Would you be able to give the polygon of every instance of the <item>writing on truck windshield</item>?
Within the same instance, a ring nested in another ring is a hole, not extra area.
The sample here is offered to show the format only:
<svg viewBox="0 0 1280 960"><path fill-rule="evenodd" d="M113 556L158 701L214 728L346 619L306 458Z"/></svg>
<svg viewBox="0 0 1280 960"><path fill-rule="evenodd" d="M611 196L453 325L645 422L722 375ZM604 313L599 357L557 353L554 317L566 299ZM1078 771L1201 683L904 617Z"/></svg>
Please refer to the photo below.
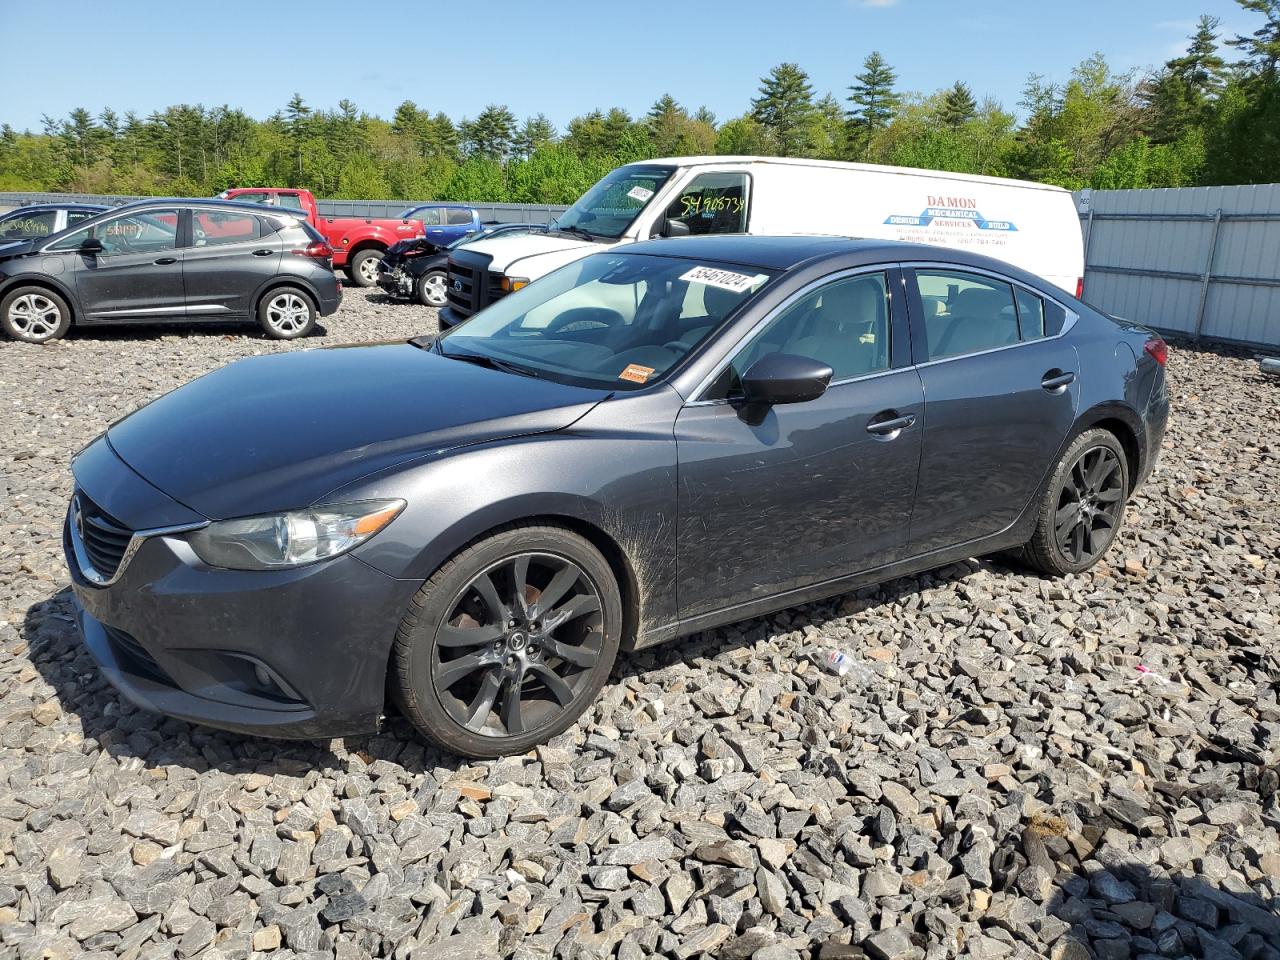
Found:
<svg viewBox="0 0 1280 960"><path fill-rule="evenodd" d="M613 171L595 185L556 220L552 229L586 234L603 239L617 239L625 232L648 202L672 176L675 168L659 165L631 165Z"/></svg>

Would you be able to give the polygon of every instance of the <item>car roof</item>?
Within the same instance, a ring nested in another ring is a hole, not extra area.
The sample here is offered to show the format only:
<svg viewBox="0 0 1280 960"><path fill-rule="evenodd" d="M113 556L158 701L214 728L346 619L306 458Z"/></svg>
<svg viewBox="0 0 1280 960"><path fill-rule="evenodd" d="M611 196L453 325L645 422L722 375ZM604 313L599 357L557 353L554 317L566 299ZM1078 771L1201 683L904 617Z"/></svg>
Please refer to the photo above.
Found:
<svg viewBox="0 0 1280 960"><path fill-rule="evenodd" d="M822 259L839 259L864 264L923 261L987 269L1018 280L1045 281L1011 264L978 254L955 248L879 239L808 235L764 236L736 234L657 239L631 244L620 252L706 261L713 261L774 270L787 270Z"/></svg>
<svg viewBox="0 0 1280 960"><path fill-rule="evenodd" d="M47 202L24 205L5 212L1 215L6 216L12 213L26 213L53 210L85 210L104 211L111 208L106 205L76 201L69 201L65 202Z"/></svg>
<svg viewBox="0 0 1280 960"><path fill-rule="evenodd" d="M443 208L466 209L472 209L471 205L466 203L452 202L424 202L426 203L413 204L405 208L407 210L415 210L429 208Z"/></svg>
<svg viewBox="0 0 1280 960"><path fill-rule="evenodd" d="M224 210L231 209L274 217L285 216L303 220L307 219L307 211L285 207L270 206L255 202L217 199L213 198L169 198L157 197L133 201L112 209L113 212L152 207L162 207L177 206L195 209Z"/></svg>

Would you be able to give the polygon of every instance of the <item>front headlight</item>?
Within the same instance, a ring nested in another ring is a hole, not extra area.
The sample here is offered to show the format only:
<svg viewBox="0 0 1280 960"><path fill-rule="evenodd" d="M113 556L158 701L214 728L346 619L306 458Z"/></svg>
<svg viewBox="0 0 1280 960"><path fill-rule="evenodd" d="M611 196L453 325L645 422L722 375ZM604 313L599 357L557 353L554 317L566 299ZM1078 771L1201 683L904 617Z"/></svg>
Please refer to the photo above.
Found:
<svg viewBox="0 0 1280 960"><path fill-rule="evenodd" d="M295 567L338 556L372 537L393 520L405 506L405 501L397 499L328 504L286 513L214 522L190 535L187 540L197 556L210 566L242 570L265 570Z"/></svg>

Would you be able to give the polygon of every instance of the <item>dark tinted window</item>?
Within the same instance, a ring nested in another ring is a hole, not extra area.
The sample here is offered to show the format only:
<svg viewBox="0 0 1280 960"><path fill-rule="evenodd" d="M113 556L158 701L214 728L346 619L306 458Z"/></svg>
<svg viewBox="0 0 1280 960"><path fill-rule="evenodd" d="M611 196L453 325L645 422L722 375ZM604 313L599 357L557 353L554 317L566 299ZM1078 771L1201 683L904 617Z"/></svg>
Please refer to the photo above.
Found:
<svg viewBox="0 0 1280 960"><path fill-rule="evenodd" d="M692 234L708 234L741 233L746 231L748 176L743 173L706 173L695 178L667 208L664 218L684 223Z"/></svg>
<svg viewBox="0 0 1280 960"><path fill-rule="evenodd" d="M742 377L757 360L770 353L779 352L807 357L831 365L833 372L832 382L888 369L890 365L889 300L886 277L882 272L837 280L808 294L785 309L738 354L707 395L706 399L721 399L737 394Z"/></svg>
<svg viewBox="0 0 1280 960"><path fill-rule="evenodd" d="M450 209L447 213L447 220L450 225L464 225L472 223L473 219L470 210L464 209Z"/></svg>
<svg viewBox="0 0 1280 960"><path fill-rule="evenodd" d="M259 218L249 213L214 211L194 211L192 224L194 245L198 247L250 241L258 238L261 234Z"/></svg>
<svg viewBox="0 0 1280 960"><path fill-rule="evenodd" d="M0 239L28 239L48 236L55 232L57 212L50 210L27 213L16 212L0 223Z"/></svg>
<svg viewBox="0 0 1280 960"><path fill-rule="evenodd" d="M922 306L929 360L978 352L1019 342L1018 318L1011 284L982 276L955 271L916 270L915 275Z"/></svg>
<svg viewBox="0 0 1280 960"><path fill-rule="evenodd" d="M1044 301L1038 296L1023 288L1015 288L1014 292L1017 309L1021 339L1026 340L1038 339L1045 336L1045 312Z"/></svg>

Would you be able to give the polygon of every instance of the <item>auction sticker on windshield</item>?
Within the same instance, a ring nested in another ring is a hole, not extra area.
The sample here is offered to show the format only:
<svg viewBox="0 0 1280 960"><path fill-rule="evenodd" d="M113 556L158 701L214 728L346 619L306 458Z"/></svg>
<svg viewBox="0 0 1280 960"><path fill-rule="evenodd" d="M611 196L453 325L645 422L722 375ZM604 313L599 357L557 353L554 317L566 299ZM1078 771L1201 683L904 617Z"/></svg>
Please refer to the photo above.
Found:
<svg viewBox="0 0 1280 960"><path fill-rule="evenodd" d="M761 281L768 278L765 274L747 275L722 269L703 266L699 266L688 271L679 278L682 281L701 284L740 293L748 291Z"/></svg>
<svg viewBox="0 0 1280 960"><path fill-rule="evenodd" d="M628 191L627 196L641 203L647 202L653 195L653 191L642 186L635 186Z"/></svg>
<svg viewBox="0 0 1280 960"><path fill-rule="evenodd" d="M655 368L650 367L637 364L629 364L619 375L619 379L625 380L638 383L644 383L655 373Z"/></svg>

